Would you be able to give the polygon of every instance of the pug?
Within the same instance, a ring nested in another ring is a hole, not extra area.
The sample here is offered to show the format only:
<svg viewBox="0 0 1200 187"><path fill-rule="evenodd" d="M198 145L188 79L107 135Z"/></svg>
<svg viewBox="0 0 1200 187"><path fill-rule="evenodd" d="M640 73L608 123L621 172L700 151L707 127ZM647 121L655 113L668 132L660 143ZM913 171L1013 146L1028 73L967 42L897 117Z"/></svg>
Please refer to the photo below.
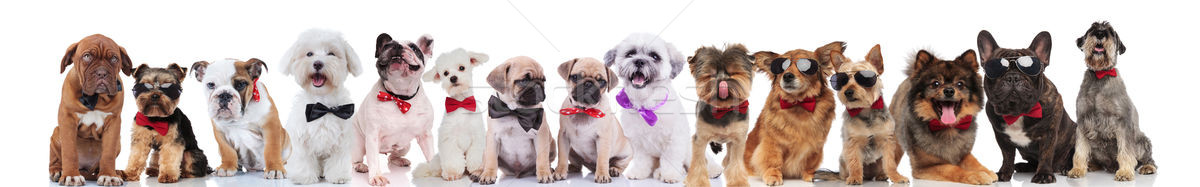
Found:
<svg viewBox="0 0 1200 187"><path fill-rule="evenodd" d="M497 93L488 99L488 114L483 167L483 174L478 183L486 185L494 184L497 178L497 168L503 170L506 175L520 177L535 175L540 183L550 183L555 181L552 175L551 163L555 157L555 143L551 136L544 112L542 103L545 99L544 85L545 79L542 67L530 57L518 56L509 59L499 65L488 74L486 81Z"/></svg>
<svg viewBox="0 0 1200 187"><path fill-rule="evenodd" d="M619 176L630 163L632 152L629 141L624 134L616 116L607 114L610 110L611 104L605 93L612 91L617 86L617 75L598 60L593 58L576 58L558 65L558 74L567 82L570 95L564 100L560 112L560 125L558 139L558 164L555 170L555 180L564 180L569 172L579 172L581 167L586 167L595 174L594 183L611 183L611 178Z"/></svg>

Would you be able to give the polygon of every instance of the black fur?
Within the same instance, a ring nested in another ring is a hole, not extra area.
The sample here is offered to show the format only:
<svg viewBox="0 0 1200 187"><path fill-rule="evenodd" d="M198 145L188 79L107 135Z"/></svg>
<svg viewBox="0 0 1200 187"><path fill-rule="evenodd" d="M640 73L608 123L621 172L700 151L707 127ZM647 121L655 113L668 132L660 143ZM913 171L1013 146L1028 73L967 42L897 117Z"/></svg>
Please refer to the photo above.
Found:
<svg viewBox="0 0 1200 187"><path fill-rule="evenodd" d="M198 146L198 142L193 131L190 121L184 113L177 107L171 116L165 117L150 117L150 121L166 121L171 125L176 125L177 127L178 135L174 141L185 146L183 155L184 153L192 158L190 174L194 177L203 177L214 171L207 163L207 159L202 150ZM157 153L160 149L161 143L151 143L151 148ZM153 128L149 126L142 126L144 127L153 130ZM182 163L186 165L190 163ZM186 173L190 171L182 171Z"/></svg>

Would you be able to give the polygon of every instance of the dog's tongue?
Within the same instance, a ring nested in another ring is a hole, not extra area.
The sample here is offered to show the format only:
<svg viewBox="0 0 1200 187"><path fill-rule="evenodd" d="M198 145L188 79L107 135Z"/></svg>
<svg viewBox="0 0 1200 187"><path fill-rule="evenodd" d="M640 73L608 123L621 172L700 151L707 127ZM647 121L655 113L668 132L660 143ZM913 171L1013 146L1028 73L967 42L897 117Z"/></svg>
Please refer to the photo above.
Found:
<svg viewBox="0 0 1200 187"><path fill-rule="evenodd" d="M1105 50L1104 48L1100 47L1094 47L1094 51L1097 52L1104 52Z"/></svg>
<svg viewBox="0 0 1200 187"><path fill-rule="evenodd" d="M943 123L941 124L949 125L954 124L957 120L953 106L942 106L942 114L939 120Z"/></svg>
<svg viewBox="0 0 1200 187"><path fill-rule="evenodd" d="M390 64L389 65L388 70L397 70L401 69L403 65L400 63L392 63Z"/></svg>
<svg viewBox="0 0 1200 187"><path fill-rule="evenodd" d="M634 77L632 81L635 85L643 85L646 81L645 76L634 76Z"/></svg>
<svg viewBox="0 0 1200 187"><path fill-rule="evenodd" d="M728 89L728 83L725 81L720 81L718 85L718 97L722 99L728 98L729 94Z"/></svg>
<svg viewBox="0 0 1200 187"><path fill-rule="evenodd" d="M327 79L323 76L313 76L312 81L313 86L318 87L319 87L323 86L326 80Z"/></svg>

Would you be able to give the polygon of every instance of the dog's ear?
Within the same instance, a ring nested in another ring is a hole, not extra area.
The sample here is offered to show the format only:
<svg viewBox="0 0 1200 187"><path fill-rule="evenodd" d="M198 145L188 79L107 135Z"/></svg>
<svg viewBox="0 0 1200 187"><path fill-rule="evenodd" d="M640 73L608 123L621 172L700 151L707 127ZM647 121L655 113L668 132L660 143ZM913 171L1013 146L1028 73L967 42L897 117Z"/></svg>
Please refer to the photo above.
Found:
<svg viewBox="0 0 1200 187"><path fill-rule="evenodd" d="M296 41L293 45L289 47L279 62L278 67L283 67L282 71L281 73L286 76L292 75L293 70L293 66L298 66L298 64L293 63L298 60L299 56L302 52L298 51L300 50L301 41Z"/></svg>
<svg viewBox="0 0 1200 187"><path fill-rule="evenodd" d="M511 62L506 62L493 69L487 76L486 81L491 87L499 92L503 92L507 87L507 74L511 66Z"/></svg>
<svg viewBox="0 0 1200 187"><path fill-rule="evenodd" d="M65 72L67 66L73 64L73 58L76 52L77 46L78 48L78 43L74 43L69 46L64 55L62 59L60 70L60 74Z"/></svg>
<svg viewBox="0 0 1200 187"><path fill-rule="evenodd" d="M350 74L356 77L362 73L362 63L360 59L355 51L348 42L343 39L341 42L341 46L343 50L343 54L345 57L348 70Z"/></svg>
<svg viewBox="0 0 1200 187"><path fill-rule="evenodd" d="M754 60L755 67L758 72L766 73L770 72L770 61L774 59L779 56L778 54L770 51L758 51L760 52L755 52L752 56Z"/></svg>
<svg viewBox="0 0 1200 187"><path fill-rule="evenodd" d="M1084 32L1086 33L1082 36L1076 39L1075 42L1078 48L1082 51L1086 51L1086 49L1082 47L1086 38L1088 37L1091 29L1089 29L1089 32Z"/></svg>
<svg viewBox="0 0 1200 187"><path fill-rule="evenodd" d="M827 56L830 56L828 64L831 64L832 69L836 69L847 63L846 58L840 53L831 53L831 54Z"/></svg>
<svg viewBox="0 0 1200 187"><path fill-rule="evenodd" d="M144 63L133 69L133 73L132 74L133 78L138 79L140 79L142 74L147 70L149 69L149 67L148 65Z"/></svg>
<svg viewBox="0 0 1200 187"><path fill-rule="evenodd" d="M672 70L671 71L670 78L673 79L683 70L686 64L685 60L687 57L682 54L679 50L677 50L675 46L669 43L666 43L667 49L670 56L670 60L669 62L671 66Z"/></svg>
<svg viewBox="0 0 1200 187"><path fill-rule="evenodd" d="M383 51L383 46L388 43L393 41L393 39L386 33L381 33L381 34L377 36L375 52L375 58L379 58Z"/></svg>
<svg viewBox="0 0 1200 187"><path fill-rule="evenodd" d="M184 68L175 63L172 63L168 65L167 70L169 70L174 76L178 78L177 82L181 82L185 79L187 70L187 68ZM139 77L141 76L135 75L135 77Z"/></svg>
<svg viewBox="0 0 1200 187"><path fill-rule="evenodd" d="M478 66L488 61L489 60L489 56L487 54L475 52L467 51L470 60L470 64L473 66Z"/></svg>
<svg viewBox="0 0 1200 187"><path fill-rule="evenodd" d="M975 51L971 49L969 49L956 58L954 62L963 65L970 67L972 69L972 73L978 71L979 67L979 63L977 63L977 59Z"/></svg>
<svg viewBox="0 0 1200 187"><path fill-rule="evenodd" d="M435 67L430 70L426 72L422 75L422 79L426 82L432 82L436 83L441 81L442 77L442 74L440 74L438 68Z"/></svg>
<svg viewBox="0 0 1200 187"><path fill-rule="evenodd" d="M742 56L746 58L744 62L746 62L743 67L749 72L753 72L754 66L754 56L747 55L748 51L744 45L740 44L732 44L727 47L725 53L730 54L737 54L738 56Z"/></svg>
<svg viewBox="0 0 1200 187"><path fill-rule="evenodd" d="M615 48L608 50L605 54L604 58L605 65L606 67L610 67L615 63L616 53L617 48L613 47Z"/></svg>
<svg viewBox="0 0 1200 187"><path fill-rule="evenodd" d="M937 61L937 59L934 55L929 52L925 50L920 50L914 55L913 62L911 63L907 73L909 76L913 75L917 72L923 70Z"/></svg>
<svg viewBox="0 0 1200 187"><path fill-rule="evenodd" d="M606 87L605 87L607 91L611 91L614 90L619 83L618 80L618 75L608 67L605 67L606 75L606 82L607 80Z"/></svg>
<svg viewBox="0 0 1200 187"><path fill-rule="evenodd" d="M247 71L251 77L253 79L257 79L268 69L266 63L261 60L256 58L252 58L248 60L245 62L249 63L249 66L247 66Z"/></svg>
<svg viewBox="0 0 1200 187"><path fill-rule="evenodd" d="M432 59L433 55L433 49L432 51L433 43L433 38L429 35L427 34L420 36L416 43L419 48L426 59L422 59L423 61L427 59Z"/></svg>
<svg viewBox="0 0 1200 187"><path fill-rule="evenodd" d="M882 74L884 71L884 66L882 58L881 49L881 45L877 44L877 45L873 46L865 57L866 61L868 62L878 71L877 74Z"/></svg>
<svg viewBox="0 0 1200 187"><path fill-rule="evenodd" d="M570 75L571 72L570 72L576 62L577 63L579 60L579 58L575 58L568 61L562 63L558 66L557 70L559 75L565 80L570 81L569 79Z"/></svg>
<svg viewBox="0 0 1200 187"><path fill-rule="evenodd" d="M977 37L977 44L981 59L981 61L986 61L993 58L995 50L999 48L995 40L990 33L986 30L981 30Z"/></svg>
<svg viewBox="0 0 1200 187"><path fill-rule="evenodd" d="M1112 33L1113 37L1112 38L1114 39L1118 49L1118 54L1122 54L1123 55L1125 53L1126 49L1125 45L1124 45L1119 36L1115 30L1116 29L1112 29L1110 25L1110 27L1109 32Z"/></svg>
<svg viewBox="0 0 1200 187"><path fill-rule="evenodd" d="M1034 52L1038 59L1042 62L1044 66L1048 66L1050 62L1051 49L1052 45L1051 35L1046 31L1042 31L1036 35L1028 49Z"/></svg>
<svg viewBox="0 0 1200 187"><path fill-rule="evenodd" d="M827 75L832 73L834 68L834 63L843 63L846 59L842 55L846 47L846 43L841 41L835 41L818 48L815 52L816 52L818 59L818 63L822 69ZM837 61L844 61L842 62L835 62Z"/></svg>
<svg viewBox="0 0 1200 187"><path fill-rule="evenodd" d="M192 71L193 69L193 74L195 75L196 79L198 82L203 81L203 77L205 74L206 69L209 64L209 62L203 61L196 61L198 62L194 62L191 66Z"/></svg>
<svg viewBox="0 0 1200 187"><path fill-rule="evenodd" d="M124 47L119 47L119 51L121 64L121 69L123 73L127 76L131 76L133 69L132 62L126 51Z"/></svg>

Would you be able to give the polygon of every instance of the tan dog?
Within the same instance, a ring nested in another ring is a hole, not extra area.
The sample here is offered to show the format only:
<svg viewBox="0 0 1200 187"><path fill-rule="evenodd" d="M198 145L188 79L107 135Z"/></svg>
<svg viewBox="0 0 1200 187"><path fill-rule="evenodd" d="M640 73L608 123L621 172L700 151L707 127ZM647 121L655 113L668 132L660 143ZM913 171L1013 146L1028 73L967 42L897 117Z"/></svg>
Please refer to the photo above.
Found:
<svg viewBox="0 0 1200 187"><path fill-rule="evenodd" d="M290 153L290 145L289 136L282 126L278 115L278 111L263 82L257 81L266 69L266 64L258 59L252 58L246 61L228 59L213 63L202 61L193 63L192 68L197 80L203 85L205 96L208 100L208 109L222 161L215 174L222 177L233 176L241 167L249 171L264 171L264 177L268 179L286 179L286 171L283 166Z"/></svg>
<svg viewBox="0 0 1200 187"><path fill-rule="evenodd" d="M84 38L69 46L61 62L60 73L65 72L68 65L74 65L67 74L63 84L58 115L58 125L55 129L51 138L49 171L51 180L63 185L79 186L85 184L85 180L97 180L97 185L123 185L123 173L115 169L115 160L121 149L120 143L121 115L124 95L122 81L116 73L120 72L127 76L132 73L132 63L125 49L106 36L96 34Z"/></svg>
<svg viewBox="0 0 1200 187"><path fill-rule="evenodd" d="M550 164L555 156L554 141L549 131L549 126L545 118L542 103L545 99L544 86L545 78L542 67L530 57L518 56L505 61L488 74L486 81L498 92L489 99L488 104L487 134L485 138L484 165L483 172L479 184L494 184L497 178L496 169L502 169L506 175L518 177L530 176L536 174L539 183L550 183L554 181Z"/></svg>
<svg viewBox="0 0 1200 187"><path fill-rule="evenodd" d="M855 185L862 184L864 179L869 180L885 181L889 179L897 183L907 183L910 179L898 173L896 169L904 153L894 136L895 123L884 105L885 101L882 96L883 85L879 76L884 72L884 66L880 49L880 45L875 45L865 57L866 61L854 62L839 53L834 53L832 60L836 72L830 79L830 84L838 94L839 100L847 109L843 116L843 125L842 129L843 147L840 163L840 174L827 180L845 180L846 184Z"/></svg>
<svg viewBox="0 0 1200 187"><path fill-rule="evenodd" d="M749 102L750 88L754 74L754 63L746 48L740 44L733 44L723 50L712 47L703 47L696 50L694 56L688 58L689 67L696 82L698 96L701 100L697 102L697 116L696 133L693 137L691 153L692 159L688 169L685 184L689 186L710 186L709 181L707 167L708 162L705 158L705 146L712 144L714 153L720 151L721 144L728 144L730 148L723 163L727 186L748 186L743 158L744 157L749 115L747 110Z"/></svg>
<svg viewBox="0 0 1200 187"><path fill-rule="evenodd" d="M630 162L632 151L629 141L625 136L616 116L608 114L611 104L604 93L611 91L617 86L617 75L605 66L603 62L593 58L577 58L560 64L557 71L567 83L571 95L565 99L560 110L560 125L558 137L558 161L554 176L556 180L564 180L569 172L580 172L581 166L586 167L595 174L595 183L611 183L611 177L618 177Z"/></svg>
<svg viewBox="0 0 1200 187"><path fill-rule="evenodd" d="M823 147L834 117L836 103L832 92L826 84L825 78L831 74L832 68L830 61L832 53L840 53L845 47L843 42L834 42L819 48L814 52L798 49L782 54L766 51L756 52L754 55L758 71L768 73L772 82L772 88L754 128L748 136L746 151L753 154L746 154L744 160L748 165L747 170L761 175L765 184L772 186L783 185L783 177L796 178L811 182L823 156Z"/></svg>
<svg viewBox="0 0 1200 187"><path fill-rule="evenodd" d="M208 165L207 157L198 146L190 119L183 112L178 106L182 89L181 85L188 69L172 63L165 68L152 68L144 63L135 69L133 75L135 82L130 86L136 101L138 112L135 116L132 131L129 160L124 177L126 181L139 181L143 170L149 177L157 177L159 183L175 183L181 178L203 177L212 172L212 168ZM151 158L147 167L147 155Z"/></svg>

